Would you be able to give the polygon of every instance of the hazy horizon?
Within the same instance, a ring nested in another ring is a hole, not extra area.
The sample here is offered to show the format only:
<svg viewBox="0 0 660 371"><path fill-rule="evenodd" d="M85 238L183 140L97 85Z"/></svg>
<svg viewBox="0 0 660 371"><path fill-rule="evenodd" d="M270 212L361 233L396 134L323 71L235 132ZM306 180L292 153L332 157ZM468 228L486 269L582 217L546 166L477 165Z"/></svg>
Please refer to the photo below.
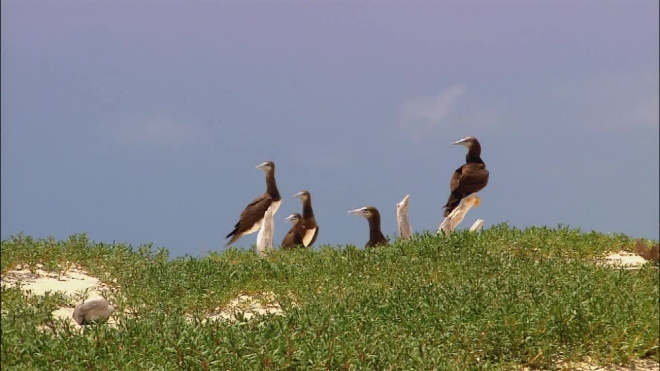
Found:
<svg viewBox="0 0 660 371"><path fill-rule="evenodd" d="M362 248L368 239L367 221L345 212L371 204L381 212L383 234L396 234L396 204L410 193L409 213L413 231L436 230L441 221L452 172L465 161L465 148L448 144L469 135L477 137L483 146L482 157L490 171L490 183L480 194L481 206L471 210L459 228L467 228L478 218L485 220L484 228L507 221L515 227L567 225L589 231L625 233L633 237L659 239L659 166L659 5L657 1L520 1L366 2L331 1L163 3L52 2L7 0L1 3L1 156L1 238L18 233L62 239L86 231L91 240L167 247L174 256L221 250L242 209L265 190L265 176L255 166L272 159L283 202L276 215L274 243L278 246L290 226L283 218L302 209L294 194L309 189L320 230L315 246L353 244ZM237 241L237 248L255 244L256 232Z"/></svg>

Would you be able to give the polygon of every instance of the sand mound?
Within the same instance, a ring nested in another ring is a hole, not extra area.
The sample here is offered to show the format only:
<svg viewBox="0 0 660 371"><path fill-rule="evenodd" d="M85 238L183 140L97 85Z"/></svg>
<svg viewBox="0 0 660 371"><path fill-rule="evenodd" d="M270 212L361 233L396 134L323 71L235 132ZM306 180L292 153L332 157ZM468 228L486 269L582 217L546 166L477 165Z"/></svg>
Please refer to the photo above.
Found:
<svg viewBox="0 0 660 371"><path fill-rule="evenodd" d="M38 264L32 273L28 267L19 265L0 278L1 284L10 287L15 287L20 284L21 289L29 295L44 295L48 292L60 292L69 299L72 306L61 307L51 313L53 318L64 320L77 327L78 325L72 318L75 305L85 300L103 297L102 292L110 287L103 283L96 278L90 276L80 267L75 264L71 264L67 263L68 269L59 268L61 274L45 271L43 264ZM112 326L117 325L112 316L107 323Z"/></svg>
<svg viewBox="0 0 660 371"><path fill-rule="evenodd" d="M249 320L259 316L270 314L279 315L285 315L274 293L270 292L261 292L249 294L241 294L225 306L216 308L204 321L209 320L222 320L232 322L238 321L241 317L245 320ZM188 316L188 320L192 321L192 317Z"/></svg>
<svg viewBox="0 0 660 371"><path fill-rule="evenodd" d="M68 297L74 298L81 295L86 292L90 298L102 296L101 291L109 287L96 278L87 275L85 271L75 264L71 264L69 268L61 274L45 271L43 264L37 264L34 274L26 267L20 266L10 271L0 279L1 283L13 288L20 283L22 290L31 295L45 295L47 291L55 292L59 292Z"/></svg>
<svg viewBox="0 0 660 371"><path fill-rule="evenodd" d="M60 268L61 274L46 271L43 265L38 264L33 272L25 266L18 266L0 278L2 284L12 288L20 285L21 289L29 295L44 295L48 292L59 292L70 299L69 306L61 307L51 313L53 318L68 322L75 327L79 326L72 318L75 305L91 299L102 297L105 290L107 297L107 290L109 286L96 278L88 275L82 268L74 264L68 264L69 268L65 270ZM223 320L236 323L241 317L246 321L255 317L270 314L283 315L283 311L273 292L259 292L250 294L241 294L224 307L215 308L203 321L212 320ZM108 321L108 325L115 327L117 323L113 315ZM192 316L188 316L188 320L192 322Z"/></svg>
<svg viewBox="0 0 660 371"><path fill-rule="evenodd" d="M610 255L606 256L602 262L603 264L612 266L616 268L630 270L634 270L638 269L647 262L644 258L634 253L623 251L619 251L618 253L614 253Z"/></svg>

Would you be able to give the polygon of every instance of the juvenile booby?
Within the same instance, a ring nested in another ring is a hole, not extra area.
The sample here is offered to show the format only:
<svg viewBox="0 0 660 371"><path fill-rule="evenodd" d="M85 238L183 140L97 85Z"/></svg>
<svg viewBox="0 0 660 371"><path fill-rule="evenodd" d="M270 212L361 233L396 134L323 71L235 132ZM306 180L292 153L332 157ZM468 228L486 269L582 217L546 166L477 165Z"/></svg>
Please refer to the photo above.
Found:
<svg viewBox="0 0 660 371"><path fill-rule="evenodd" d="M466 156L466 163L457 169L452 176L450 184L450 195L444 209L444 217L447 217L459 204L462 199L481 190L487 185L489 177L489 172L486 168L485 164L481 158L481 146L478 140L473 137L469 136L450 144L453 145L461 145L468 148L468 152Z"/></svg>
<svg viewBox="0 0 660 371"><path fill-rule="evenodd" d="M271 212L274 217L281 203L281 197L276 184L275 175L275 164L271 161L267 161L256 167L266 173L266 192L260 196L251 201L248 205L241 213L239 217L239 221L235 224L234 229L224 238L231 238L225 247L230 245L245 235L253 233L260 229L262 220L267 209L272 206Z"/></svg>
<svg viewBox="0 0 660 371"><path fill-rule="evenodd" d="M273 245L274 223L272 210L273 208L271 204L264 214L261 227L258 232L256 246L257 254L262 255L264 254L266 250L273 250Z"/></svg>
<svg viewBox="0 0 660 371"><path fill-rule="evenodd" d="M388 241L381 231L380 226L380 213L375 207L371 206L367 206L354 210L348 211L348 214L362 216L366 218L369 224L370 234L369 240L365 246L367 248L374 247L380 245L387 245Z"/></svg>
<svg viewBox="0 0 660 371"><path fill-rule="evenodd" d="M114 311L115 309L105 298L98 298L87 301L77 305L74 309L72 316L77 323L83 327L83 333L85 330L85 326L94 323L102 323L107 321Z"/></svg>
<svg viewBox="0 0 660 371"><path fill-rule="evenodd" d="M311 201L311 194L306 190L304 190L294 195L294 196L300 199L303 206L302 213L303 225L305 229L303 239L303 245L307 247L311 246L315 241L317 237L319 232L319 228L317 224L315 219Z"/></svg>
<svg viewBox="0 0 660 371"><path fill-rule="evenodd" d="M397 220L400 238L405 239L409 239L412 235L412 230L411 225L408 218L408 208L410 195L406 195L402 201L397 204Z"/></svg>
<svg viewBox="0 0 660 371"><path fill-rule="evenodd" d="M291 228L284 238L281 245L282 249L289 249L294 248L298 246L304 246L303 241L303 237L305 230L303 224L303 218L299 213L295 213L285 218L285 221L289 222L293 224Z"/></svg>

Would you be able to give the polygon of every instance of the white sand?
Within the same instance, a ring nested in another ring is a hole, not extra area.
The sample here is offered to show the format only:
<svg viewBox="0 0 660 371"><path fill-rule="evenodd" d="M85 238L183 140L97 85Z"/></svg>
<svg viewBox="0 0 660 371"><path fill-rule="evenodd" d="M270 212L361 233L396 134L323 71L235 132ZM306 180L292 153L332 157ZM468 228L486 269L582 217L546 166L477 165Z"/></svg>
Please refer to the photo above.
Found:
<svg viewBox="0 0 660 371"><path fill-rule="evenodd" d="M72 264L66 272L60 276L56 273L44 271L44 265L38 264L34 274L25 266L19 266L0 278L1 283L10 287L14 287L20 283L21 289L29 295L44 295L48 292L60 292L69 299L71 306L61 307L52 312L53 318L66 321L75 327L79 326L72 318L75 305L81 302L84 294L86 292L85 300L103 297L101 292L109 287L96 278L89 275L77 265ZM262 292L251 294L241 294L223 308L218 308L206 319L211 320L226 320L232 322L237 321L239 312L247 320L268 314L283 315L283 311L277 301L274 292ZM108 325L115 327L117 323L113 316L108 321Z"/></svg>
<svg viewBox="0 0 660 371"><path fill-rule="evenodd" d="M84 295L86 300L97 298L102 298L102 290L107 289L109 287L97 279L88 275L78 266L72 263L68 270L60 276L56 273L44 271L44 265L38 264L34 273L30 272L29 268L18 265L15 269L10 271L0 279L1 284L10 287L14 287L20 283L23 291L30 295L44 295L48 292L60 292L69 299L73 306L62 307L52 312L54 318L70 322L74 326L79 326L72 318L75 305L81 302ZM107 323L113 327L117 323L111 318Z"/></svg>
<svg viewBox="0 0 660 371"><path fill-rule="evenodd" d="M631 270L640 269L638 268L647 262L644 258L634 253L623 251L619 251L618 253L614 253L604 258L604 264L612 266L616 268Z"/></svg>
<svg viewBox="0 0 660 371"><path fill-rule="evenodd" d="M223 320L231 322L238 321L238 315L242 313L244 319L249 320L259 316L270 314L279 315L284 315L282 308L276 300L276 295L272 292L262 292L251 294L241 294L223 308L216 308L216 312L207 317L208 320ZM188 315L188 320L191 321L192 317Z"/></svg>

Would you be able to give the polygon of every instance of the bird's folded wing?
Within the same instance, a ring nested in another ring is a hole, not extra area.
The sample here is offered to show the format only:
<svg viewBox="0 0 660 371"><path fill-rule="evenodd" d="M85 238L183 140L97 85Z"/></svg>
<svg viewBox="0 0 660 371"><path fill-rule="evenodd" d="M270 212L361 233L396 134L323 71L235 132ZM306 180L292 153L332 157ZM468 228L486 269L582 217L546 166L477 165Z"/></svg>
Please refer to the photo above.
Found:
<svg viewBox="0 0 660 371"><path fill-rule="evenodd" d="M240 216L239 226L238 230L243 230L244 225L246 229L251 228L256 222L262 219L266 211L271 204L272 200L269 196L263 195L253 200L241 213Z"/></svg>

